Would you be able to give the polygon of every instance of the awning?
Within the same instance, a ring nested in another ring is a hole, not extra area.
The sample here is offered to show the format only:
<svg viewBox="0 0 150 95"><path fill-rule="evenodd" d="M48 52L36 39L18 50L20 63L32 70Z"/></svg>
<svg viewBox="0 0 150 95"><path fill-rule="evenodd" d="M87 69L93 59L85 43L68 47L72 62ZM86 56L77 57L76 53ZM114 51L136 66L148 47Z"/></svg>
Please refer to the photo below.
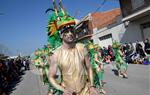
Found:
<svg viewBox="0 0 150 95"><path fill-rule="evenodd" d="M149 6L141 10L139 10L139 11L132 14L123 18L122 20L123 22L126 21L135 19L146 15L150 14L150 6Z"/></svg>

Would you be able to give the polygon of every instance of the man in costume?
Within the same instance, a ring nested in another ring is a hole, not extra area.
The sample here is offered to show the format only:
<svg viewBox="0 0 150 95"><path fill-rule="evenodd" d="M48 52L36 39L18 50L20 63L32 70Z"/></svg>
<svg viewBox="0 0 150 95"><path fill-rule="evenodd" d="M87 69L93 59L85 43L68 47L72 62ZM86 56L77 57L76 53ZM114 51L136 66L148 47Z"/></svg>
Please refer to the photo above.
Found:
<svg viewBox="0 0 150 95"><path fill-rule="evenodd" d="M125 78L127 78L127 71L128 65L123 59L123 54L121 50L121 46L120 43L119 43L115 41L113 44L113 46L115 57L115 61L118 72L118 76Z"/></svg>
<svg viewBox="0 0 150 95"><path fill-rule="evenodd" d="M76 41L76 37L74 28L75 22L73 18L71 17L62 9L61 2L60 3L60 12L62 13L57 19L57 28L59 31L60 37L62 40L62 44L60 47L56 48L52 55L49 59L49 61L48 63L50 64L49 71L49 80L53 87L57 89L58 90L63 92L63 95L99 95L98 90L94 87L93 80L93 72L91 67L87 49L86 48L83 44L74 42ZM62 77L62 82L59 83L56 79L55 77L58 69L59 69ZM57 12L55 12L56 14L57 16Z"/></svg>
<svg viewBox="0 0 150 95"><path fill-rule="evenodd" d="M83 44L75 43L75 36L72 29L74 28L72 27L71 26L66 29L62 31L61 30L60 38L61 36L63 43L61 47L57 49L56 50L52 56L51 55L50 62L49 75L49 79L51 83L55 88L64 92L64 95L99 95L97 90L94 88L93 79L93 74L92 69L90 65L90 59L89 61L88 53L86 49ZM55 77L58 67L60 70L62 75L63 81L61 84L57 83L57 82L54 77ZM86 72L89 75L87 76L86 77ZM88 82L87 80L88 78Z"/></svg>

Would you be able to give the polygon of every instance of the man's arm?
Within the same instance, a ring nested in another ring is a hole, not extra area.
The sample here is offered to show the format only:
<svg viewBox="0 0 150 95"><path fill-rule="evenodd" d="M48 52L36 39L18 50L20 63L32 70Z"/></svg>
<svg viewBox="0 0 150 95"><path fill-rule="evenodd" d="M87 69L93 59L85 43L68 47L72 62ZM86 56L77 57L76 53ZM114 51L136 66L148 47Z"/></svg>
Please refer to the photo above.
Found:
<svg viewBox="0 0 150 95"><path fill-rule="evenodd" d="M65 89L56 81L55 76L57 72L58 67L57 66L56 59L55 55L53 55L49 58L48 63L50 65L49 70L48 77L51 84L57 89L64 92Z"/></svg>
<svg viewBox="0 0 150 95"><path fill-rule="evenodd" d="M91 87L92 86L94 86L93 79L93 72L90 62L90 58L88 52L86 48L84 48L85 59L85 63L88 73L88 75Z"/></svg>
<svg viewBox="0 0 150 95"><path fill-rule="evenodd" d="M85 64L88 71L88 75L90 82L90 88L89 86L90 95L99 95L99 91L94 87L93 75L93 71L90 63L90 58L88 54L86 47L84 51L85 53Z"/></svg>

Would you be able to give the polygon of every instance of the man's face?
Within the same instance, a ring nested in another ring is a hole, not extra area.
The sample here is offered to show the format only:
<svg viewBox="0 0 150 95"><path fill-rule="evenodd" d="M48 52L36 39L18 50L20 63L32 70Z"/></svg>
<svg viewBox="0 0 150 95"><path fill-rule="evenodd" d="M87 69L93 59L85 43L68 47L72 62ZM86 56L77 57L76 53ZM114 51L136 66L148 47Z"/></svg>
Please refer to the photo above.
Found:
<svg viewBox="0 0 150 95"><path fill-rule="evenodd" d="M62 38L64 42L69 43L71 43L75 41L75 35L72 29L73 28L71 28L66 30L61 34L61 38Z"/></svg>

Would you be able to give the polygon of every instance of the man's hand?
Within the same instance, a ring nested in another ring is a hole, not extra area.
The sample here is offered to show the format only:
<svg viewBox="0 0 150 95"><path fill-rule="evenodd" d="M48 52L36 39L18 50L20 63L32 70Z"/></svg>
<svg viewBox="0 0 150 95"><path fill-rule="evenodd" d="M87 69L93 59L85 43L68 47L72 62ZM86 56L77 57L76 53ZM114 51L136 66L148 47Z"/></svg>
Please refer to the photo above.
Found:
<svg viewBox="0 0 150 95"><path fill-rule="evenodd" d="M90 95L99 95L99 91L95 88L94 87L90 87L89 89L90 91Z"/></svg>
<svg viewBox="0 0 150 95"><path fill-rule="evenodd" d="M66 89L63 93L63 95L74 95L72 90Z"/></svg>

